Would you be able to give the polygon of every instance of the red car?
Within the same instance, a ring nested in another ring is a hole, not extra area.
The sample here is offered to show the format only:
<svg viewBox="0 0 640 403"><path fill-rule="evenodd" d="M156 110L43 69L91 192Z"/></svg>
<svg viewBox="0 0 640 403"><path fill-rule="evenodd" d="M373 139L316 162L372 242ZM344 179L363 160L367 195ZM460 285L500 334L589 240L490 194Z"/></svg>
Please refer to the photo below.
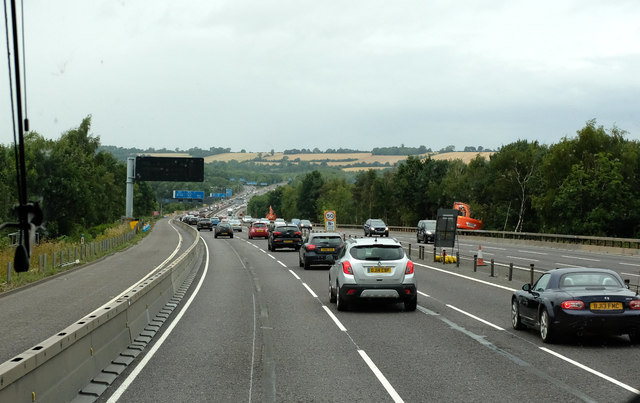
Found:
<svg viewBox="0 0 640 403"><path fill-rule="evenodd" d="M250 239L262 237L263 238L267 238L269 237L269 233L267 224L264 222L253 222L249 230L248 237Z"/></svg>

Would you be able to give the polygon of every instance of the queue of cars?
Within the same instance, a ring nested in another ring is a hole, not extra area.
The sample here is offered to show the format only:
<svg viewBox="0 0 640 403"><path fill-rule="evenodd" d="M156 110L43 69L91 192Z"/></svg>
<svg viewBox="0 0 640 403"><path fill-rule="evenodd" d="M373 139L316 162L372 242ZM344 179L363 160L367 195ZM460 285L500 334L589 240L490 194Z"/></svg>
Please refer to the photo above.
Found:
<svg viewBox="0 0 640 403"><path fill-rule="evenodd" d="M417 307L417 280L415 276L413 263L405 253L403 247L397 240L388 238L388 228L382 219L368 219L364 226L365 238L352 238L345 240L340 233L302 231L313 227L302 220L289 223L281 221L273 224L267 220L253 220L248 232L248 239L266 238L270 252L286 248L298 251L299 266L306 270L316 266L329 268L329 299L339 311L347 310L359 302L376 300L404 304L405 311L414 311ZM640 344L640 294L629 289L629 285L615 271L596 268L574 267L550 270L542 274L534 284L525 284L522 289L513 293L511 300L511 322L514 330L535 329L544 343L550 343L587 334L627 335L632 344ZM233 239L234 229L230 222L223 222L213 226L208 219L196 218L197 229L215 230L215 237L226 236ZM420 220L416 228L416 239L418 243L434 242L436 220ZM185 216L182 221L193 223L193 216Z"/></svg>

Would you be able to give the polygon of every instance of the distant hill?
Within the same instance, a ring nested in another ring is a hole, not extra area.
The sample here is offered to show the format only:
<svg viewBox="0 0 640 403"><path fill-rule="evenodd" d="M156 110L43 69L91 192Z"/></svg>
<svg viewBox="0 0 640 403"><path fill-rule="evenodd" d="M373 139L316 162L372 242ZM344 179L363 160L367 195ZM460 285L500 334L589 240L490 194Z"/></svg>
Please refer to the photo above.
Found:
<svg viewBox="0 0 640 403"><path fill-rule="evenodd" d="M355 171L373 169L382 169L391 168L406 160L408 155L414 155L425 159L428 155L433 159L440 160L444 159L449 160L461 159L466 164L478 155L478 154L487 159L495 152L454 152L411 154L392 154L400 149L399 147L390 147L386 149L390 154L379 154L384 149L376 149L377 153L371 152L356 152L347 153L342 150L333 153L323 152L309 152L304 149L302 153L294 154L289 150L282 152L229 152L229 148L213 148L208 151L196 149L172 152L166 149L156 150L127 149L111 146L104 146L99 149L112 153L119 160L126 161L127 157L133 157L140 155L163 157L203 157L206 163L235 161L239 163L250 162L260 165L299 164L320 165L340 168L346 171ZM405 148L405 150L415 151L415 149Z"/></svg>

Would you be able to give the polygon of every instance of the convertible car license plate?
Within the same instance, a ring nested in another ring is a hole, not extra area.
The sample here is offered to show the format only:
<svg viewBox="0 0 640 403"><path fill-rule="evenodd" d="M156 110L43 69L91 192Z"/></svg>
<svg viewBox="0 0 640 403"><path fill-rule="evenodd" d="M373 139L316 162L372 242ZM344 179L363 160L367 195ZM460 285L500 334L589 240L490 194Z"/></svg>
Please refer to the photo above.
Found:
<svg viewBox="0 0 640 403"><path fill-rule="evenodd" d="M391 271L391 267L370 267L368 270L369 273L390 273Z"/></svg>
<svg viewBox="0 0 640 403"><path fill-rule="evenodd" d="M622 310L623 308L622 303L620 302L594 302L590 303L590 309L593 310Z"/></svg>
<svg viewBox="0 0 640 403"><path fill-rule="evenodd" d="M335 248L321 248L320 250L323 252L331 252L335 251Z"/></svg>

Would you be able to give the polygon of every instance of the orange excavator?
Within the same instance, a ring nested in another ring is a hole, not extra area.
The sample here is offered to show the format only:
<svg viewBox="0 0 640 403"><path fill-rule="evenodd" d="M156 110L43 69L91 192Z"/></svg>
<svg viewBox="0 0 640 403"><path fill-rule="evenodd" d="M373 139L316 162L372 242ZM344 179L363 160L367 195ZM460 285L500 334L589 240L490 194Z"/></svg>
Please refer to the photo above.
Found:
<svg viewBox="0 0 640 403"><path fill-rule="evenodd" d="M270 220L270 221L274 221L276 219L276 215L273 210L271 206L269 206L269 213L267 213L266 218Z"/></svg>
<svg viewBox="0 0 640 403"><path fill-rule="evenodd" d="M477 219L471 218L471 215L469 205L461 202L454 202L453 208L458 210L459 214L457 218L457 228L460 229L478 230L482 229L482 221Z"/></svg>

